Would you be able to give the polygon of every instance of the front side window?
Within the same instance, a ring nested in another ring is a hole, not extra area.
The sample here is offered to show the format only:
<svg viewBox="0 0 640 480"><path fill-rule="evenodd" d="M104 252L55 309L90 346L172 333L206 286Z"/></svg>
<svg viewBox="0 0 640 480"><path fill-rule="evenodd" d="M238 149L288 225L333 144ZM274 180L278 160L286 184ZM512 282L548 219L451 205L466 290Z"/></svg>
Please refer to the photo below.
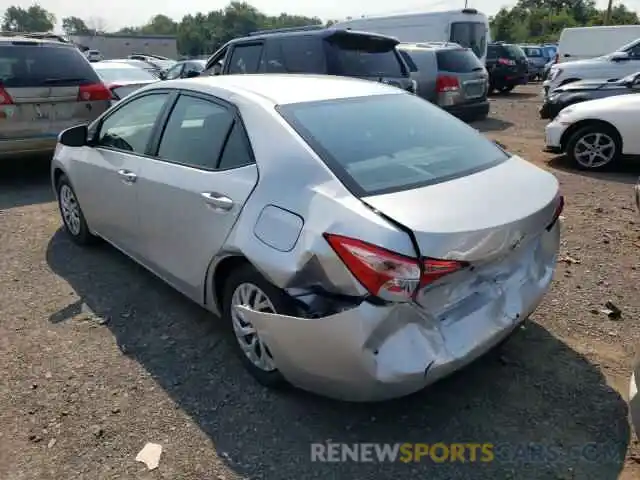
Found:
<svg viewBox="0 0 640 480"><path fill-rule="evenodd" d="M278 106L279 112L335 173L355 195L364 196L409 189L442 182L467 175L496 165L506 160L508 155L476 130L417 96L402 93Z"/></svg>
<svg viewBox="0 0 640 480"><path fill-rule="evenodd" d="M165 79L168 80L176 79L180 77L183 69L184 68L184 64L179 64L174 66L169 70L167 72L165 75Z"/></svg>
<svg viewBox="0 0 640 480"><path fill-rule="evenodd" d="M398 51L404 60L408 67L411 73L412 72L416 72L419 70L418 69L411 56L407 51L403 50L398 50Z"/></svg>
<svg viewBox="0 0 640 480"><path fill-rule="evenodd" d="M157 156L162 159L198 168L213 169L217 167L217 162L234 120L234 114L224 106L199 98L183 95L178 100L170 116L161 139Z"/></svg>
<svg viewBox="0 0 640 480"><path fill-rule="evenodd" d="M450 33L450 41L454 42L466 48L470 48L476 55L479 58L483 57L486 49L486 37L487 29L485 24L481 22L455 22L451 24Z"/></svg>
<svg viewBox="0 0 640 480"><path fill-rule="evenodd" d="M238 45L233 49L229 63L228 74L246 74L257 73L263 46L262 44L254 44L250 45Z"/></svg>
<svg viewBox="0 0 640 480"><path fill-rule="evenodd" d="M482 70L483 66L479 59L474 54L470 49L447 49L437 51L436 56L438 69L443 71L457 73L469 73L475 71Z"/></svg>
<svg viewBox="0 0 640 480"><path fill-rule="evenodd" d="M144 154L148 145L154 125L168 98L168 92L147 95L134 99L114 112L102 122L97 137L96 146L108 147L138 154Z"/></svg>

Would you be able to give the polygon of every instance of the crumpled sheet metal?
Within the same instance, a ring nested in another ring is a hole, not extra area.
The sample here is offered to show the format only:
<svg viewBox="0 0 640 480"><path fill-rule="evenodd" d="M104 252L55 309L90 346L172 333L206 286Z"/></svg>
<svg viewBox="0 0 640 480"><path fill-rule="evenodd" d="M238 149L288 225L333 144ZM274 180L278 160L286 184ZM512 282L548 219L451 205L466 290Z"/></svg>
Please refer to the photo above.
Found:
<svg viewBox="0 0 640 480"><path fill-rule="evenodd" d="M271 351L281 373L293 384L303 389L340 400L353 401L377 401L403 396L417 391L475 359L505 337L521 320L498 315L492 322L484 321L486 312L481 315L474 315L448 326L440 324L410 304L398 304L388 307L381 307L363 303L357 307L318 319L308 319L254 311L244 306L237 307L248 321L252 323Z"/></svg>

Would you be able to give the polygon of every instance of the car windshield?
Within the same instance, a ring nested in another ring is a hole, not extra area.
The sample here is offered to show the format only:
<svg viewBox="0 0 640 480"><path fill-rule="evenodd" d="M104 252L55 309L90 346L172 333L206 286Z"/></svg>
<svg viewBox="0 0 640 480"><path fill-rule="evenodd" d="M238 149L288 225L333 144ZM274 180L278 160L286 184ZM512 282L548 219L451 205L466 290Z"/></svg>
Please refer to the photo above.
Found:
<svg viewBox="0 0 640 480"><path fill-rule="evenodd" d="M451 24L450 41L458 44L466 48L470 48L476 55L479 59L485 55L487 46L486 43L486 37L487 29L485 24L481 22L456 22Z"/></svg>
<svg viewBox="0 0 640 480"><path fill-rule="evenodd" d="M123 68L96 68L97 73L103 80L108 82L131 81L147 81L156 80L156 77L147 71L140 68L133 67L131 68L121 67Z"/></svg>
<svg viewBox="0 0 640 480"><path fill-rule="evenodd" d="M42 44L34 44L30 42L25 45L0 46L0 85L10 88L15 87L34 87L47 85L64 86L70 86L97 83L99 79L92 67L83 55L75 48L68 46L62 46Z"/></svg>
<svg viewBox="0 0 640 480"><path fill-rule="evenodd" d="M403 71L401 60L395 50L396 42L385 38L381 39L364 35L344 34L335 34L327 39L329 51L328 62L329 73L346 76L367 77L401 77L406 75Z"/></svg>
<svg viewBox="0 0 640 480"><path fill-rule="evenodd" d="M446 181L473 173L493 166L507 159L508 155L476 130L426 101L411 94L389 94L334 100L284 105L277 107L280 113L355 195L362 196L393 192Z"/></svg>
<svg viewBox="0 0 640 480"><path fill-rule="evenodd" d="M436 54L438 69L449 72L458 73L466 73L481 70L483 69L483 65L470 49L466 49L438 50Z"/></svg>

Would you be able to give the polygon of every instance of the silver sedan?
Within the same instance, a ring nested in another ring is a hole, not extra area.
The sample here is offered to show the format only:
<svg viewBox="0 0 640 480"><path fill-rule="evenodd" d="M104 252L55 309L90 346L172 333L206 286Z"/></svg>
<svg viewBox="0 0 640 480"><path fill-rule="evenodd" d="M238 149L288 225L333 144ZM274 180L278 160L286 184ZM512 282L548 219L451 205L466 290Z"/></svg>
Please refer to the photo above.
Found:
<svg viewBox="0 0 640 480"><path fill-rule="evenodd" d="M289 384L332 397L352 401L382 400L415 392L479 357L506 338L534 311L549 287L555 268L560 236L559 218L563 203L556 177L495 145L471 127L420 98L388 85L361 80L307 75L233 75L161 82L139 89L89 125L69 129L61 134L52 165L52 179L66 231L77 244L88 244L100 236L195 301L223 319L243 364L259 382L272 387Z"/></svg>

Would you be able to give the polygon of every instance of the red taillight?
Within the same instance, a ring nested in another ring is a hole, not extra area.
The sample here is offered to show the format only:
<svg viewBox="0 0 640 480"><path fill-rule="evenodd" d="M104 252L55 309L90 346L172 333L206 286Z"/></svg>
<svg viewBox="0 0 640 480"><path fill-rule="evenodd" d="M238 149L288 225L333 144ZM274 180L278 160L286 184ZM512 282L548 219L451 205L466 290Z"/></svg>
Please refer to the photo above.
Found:
<svg viewBox="0 0 640 480"><path fill-rule="evenodd" d="M111 91L102 83L97 83L95 84L85 85L81 85L79 91L78 97L78 101L90 101L111 100L112 96Z"/></svg>
<svg viewBox="0 0 640 480"><path fill-rule="evenodd" d="M558 204L555 209L554 214L550 223L547 227L547 231L551 230L561 215L564 208L565 200L564 202L564 198L561 194L559 197Z"/></svg>
<svg viewBox="0 0 640 480"><path fill-rule="evenodd" d="M443 75L438 75L436 82L436 91L439 93L454 91L459 90L460 86L459 82L457 77L453 76Z"/></svg>
<svg viewBox="0 0 640 480"><path fill-rule="evenodd" d="M9 94L0 85L0 105L11 105L13 104L13 100Z"/></svg>
<svg viewBox="0 0 640 480"><path fill-rule="evenodd" d="M498 58L497 62L500 64L509 66L513 66L517 63L513 60L506 58Z"/></svg>
<svg viewBox="0 0 640 480"><path fill-rule="evenodd" d="M325 238L348 269L372 295L388 301L410 301L418 289L446 275L466 266L463 262L428 259L424 261L422 272L417 260L353 238L330 234L325 234Z"/></svg>

